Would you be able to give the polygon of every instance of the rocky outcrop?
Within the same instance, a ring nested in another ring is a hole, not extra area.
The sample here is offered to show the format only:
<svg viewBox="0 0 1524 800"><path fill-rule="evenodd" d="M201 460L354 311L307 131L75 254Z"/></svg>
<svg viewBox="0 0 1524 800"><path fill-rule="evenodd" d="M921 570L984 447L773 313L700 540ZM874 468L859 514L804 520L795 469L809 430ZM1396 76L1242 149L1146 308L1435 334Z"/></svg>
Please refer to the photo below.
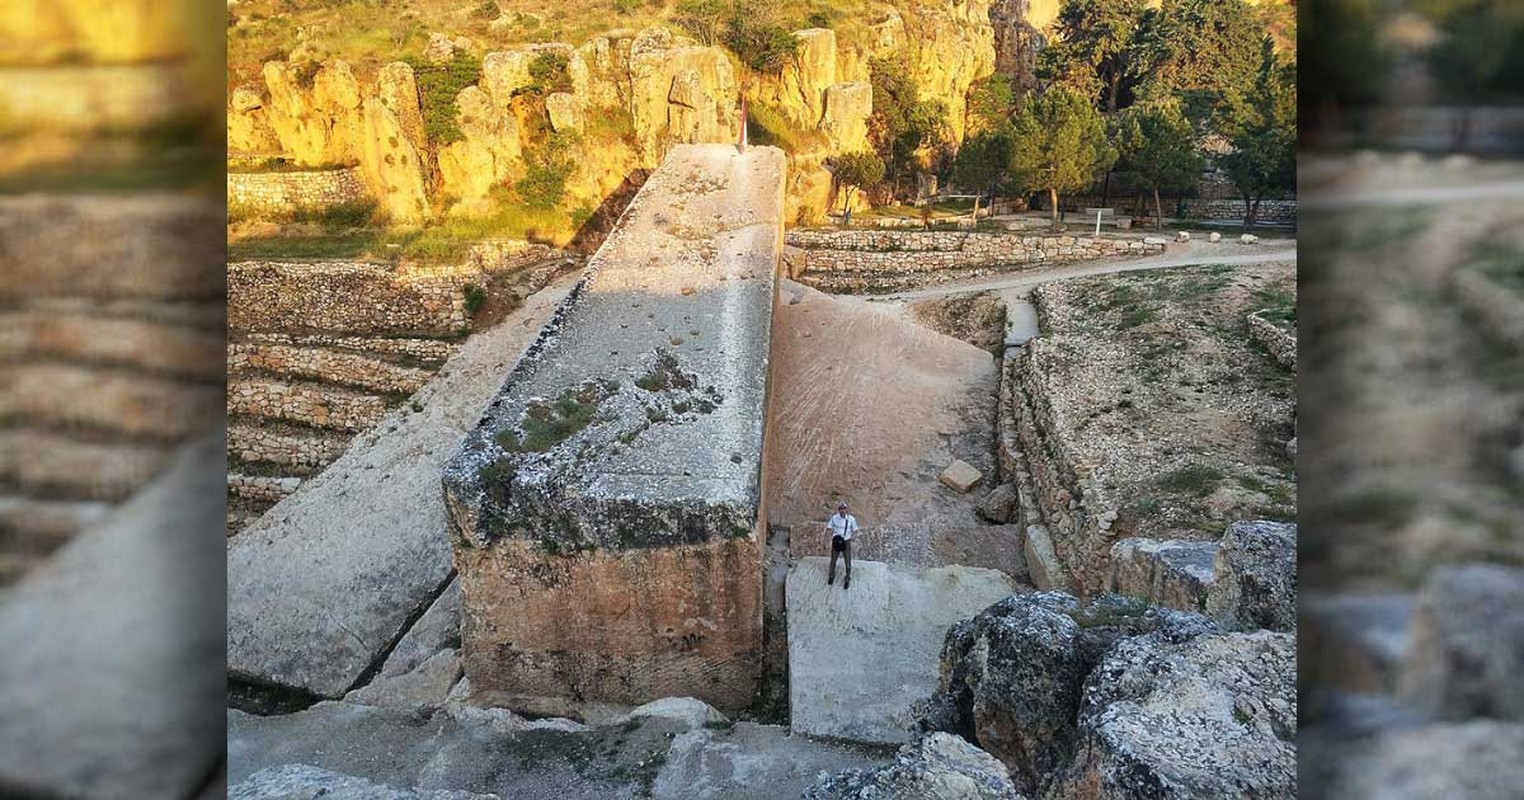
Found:
<svg viewBox="0 0 1524 800"><path fill-rule="evenodd" d="M1229 628L1248 630L1260 628L1285 631L1294 630L1296 623L1296 525L1264 521L1231 523L1218 546L1214 568L1215 577L1206 598L1206 611Z"/></svg>
<svg viewBox="0 0 1524 800"><path fill-rule="evenodd" d="M729 56L719 48L702 46L659 27L643 30L631 43L629 61L630 109L637 149L644 166L653 167L659 163L667 145L678 142L726 142L735 139L738 131L739 98L737 81Z"/></svg>
<svg viewBox="0 0 1524 800"><path fill-rule="evenodd" d="M1524 668L1524 569L1482 564L1435 569L1420 594L1413 618L1411 650L1398 679L1399 697L1425 712L1442 719L1461 719L1480 716L1524 721L1524 693L1519 692L1519 678Z"/></svg>
<svg viewBox="0 0 1524 800"><path fill-rule="evenodd" d="M298 764L291 764L263 769L228 789L228 800L305 800L319 796L333 800L496 800L499 795L447 790L399 789L378 784L360 777L338 773L316 767Z"/></svg>
<svg viewBox="0 0 1524 800"><path fill-rule="evenodd" d="M1103 596L1086 607L1071 595L1055 592L1013 595L949 630L942 653L941 680L920 723L922 729L948 731L974 741L1008 766L1017 789L1030 794L1045 792L1053 775L1071 760L1080 731L1074 725L1086 681L1104 655L1118 640L1163 630L1171 640L1183 640L1215 628L1200 616L1156 609L1116 596Z"/></svg>
<svg viewBox="0 0 1524 800"><path fill-rule="evenodd" d="M996 800L1022 800L1003 765L993 757L957 737L944 733L932 733L900 748L891 764L873 769L852 769L827 778L807 788L802 796L807 800Z"/></svg>
<svg viewBox="0 0 1524 800"><path fill-rule="evenodd" d="M872 85L865 82L848 82L832 85L824 90L824 115L820 122L820 128L829 136L832 149L841 153L861 151L869 147L867 120L872 114Z"/></svg>
<svg viewBox="0 0 1524 800"><path fill-rule="evenodd" d="M464 88L457 97L457 124L464 138L444 146L437 153L443 191L464 200L485 200L493 190L521 168L522 158L521 134L517 118L506 106L497 104L482 87L472 86Z"/></svg>
<svg viewBox="0 0 1524 800"><path fill-rule="evenodd" d="M364 133L360 141L359 158L365 175L380 201L382 209L396 223L414 223L422 221L430 215L428 150L416 81L411 66L398 62L383 67L378 79L377 96L365 98L363 105Z"/></svg>
<svg viewBox="0 0 1524 800"><path fill-rule="evenodd" d="M989 18L993 33L993 43L995 54L994 68L996 72L1010 77L1014 88L1019 92L1036 88L1035 68L1037 56L1047 40L1042 28L1056 16L1057 0L995 0L990 5Z"/></svg>
<svg viewBox="0 0 1524 800"><path fill-rule="evenodd" d="M1253 633L1206 633L1186 639L1168 630L1119 642L1087 679L1078 718L1079 742L1074 762L1061 778L1056 796L1126 800L1223 797L1283 798L1296 796L1296 750L1295 639L1289 634L1261 631Z"/></svg>
<svg viewBox="0 0 1524 800"><path fill-rule="evenodd" d="M962 0L964 1L908 6L901 9L906 37L906 45L910 48L912 70L921 98L942 100L946 103L949 133L954 141L962 141L965 129L966 94L974 82L992 73L995 68L994 31L990 24L990 0Z"/></svg>

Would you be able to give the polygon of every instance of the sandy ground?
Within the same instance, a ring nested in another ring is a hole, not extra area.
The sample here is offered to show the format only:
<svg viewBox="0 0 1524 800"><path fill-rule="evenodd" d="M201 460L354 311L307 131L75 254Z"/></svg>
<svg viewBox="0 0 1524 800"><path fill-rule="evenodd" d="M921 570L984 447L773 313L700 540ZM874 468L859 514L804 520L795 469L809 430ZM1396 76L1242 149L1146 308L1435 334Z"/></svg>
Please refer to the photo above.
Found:
<svg viewBox="0 0 1524 800"><path fill-rule="evenodd" d="M774 329L766 472L770 523L795 526L794 552L814 550L808 537L815 533L824 547L823 523L839 499L847 499L864 530L857 557L922 564L934 533L977 526L972 507L989 487L985 482L965 496L940 485L936 477L955 457L969 461L993 479L993 420L997 362L988 352L907 321L896 312L855 298L830 295L784 280Z"/></svg>

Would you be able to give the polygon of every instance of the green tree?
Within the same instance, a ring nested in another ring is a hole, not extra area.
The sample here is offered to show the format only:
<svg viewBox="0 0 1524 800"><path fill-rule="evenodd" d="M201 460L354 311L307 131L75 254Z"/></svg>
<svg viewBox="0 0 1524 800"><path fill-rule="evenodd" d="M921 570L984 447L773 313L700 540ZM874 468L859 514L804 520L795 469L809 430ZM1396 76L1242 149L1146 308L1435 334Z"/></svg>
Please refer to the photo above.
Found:
<svg viewBox="0 0 1524 800"><path fill-rule="evenodd" d="M954 161L953 172L954 181L958 186L976 190L973 208L973 219L977 220L981 198L984 193L994 194L1007 179L1011 161L1011 132L1008 124L993 129L977 133L965 139L958 151Z"/></svg>
<svg viewBox="0 0 1524 800"><path fill-rule="evenodd" d="M1429 68L1448 98L1461 107L1453 145L1460 150L1467 144L1471 126L1470 106L1492 102L1517 92L1519 77L1512 57L1520 37L1520 15L1514 9L1491 3L1455 9L1443 20L1441 26L1443 37L1429 52Z"/></svg>
<svg viewBox="0 0 1524 800"><path fill-rule="evenodd" d="M881 182L885 174L885 164L877 154L871 151L859 151L840 155L830 158L827 165L837 183L843 189L843 210L850 208L852 194L857 190L873 186Z"/></svg>
<svg viewBox="0 0 1524 800"><path fill-rule="evenodd" d="M1104 121L1091 102L1071 89L1058 86L1029 101L1023 112L1014 118L1011 135L1010 172L1013 183L1022 191L1046 190L1051 204L1054 229L1058 231L1060 223L1059 194L1080 190L1089 186L1115 162L1116 154L1107 141Z"/></svg>
<svg viewBox="0 0 1524 800"><path fill-rule="evenodd" d="M897 197L902 179L913 176L921 167L920 151L945 138L947 110L941 101L919 99L916 85L910 76L908 61L902 56L891 59L875 59L870 62L870 73L873 92L873 112L868 121L869 134L875 150L886 165L886 177L893 185Z"/></svg>
<svg viewBox="0 0 1524 800"><path fill-rule="evenodd" d="M1156 102L1172 98L1182 100L1186 116L1204 130L1228 91L1246 89L1255 79L1260 63L1262 42L1267 34L1262 16L1243 0L1174 0L1145 15L1138 31L1132 66L1138 85L1136 92L1140 101Z"/></svg>
<svg viewBox="0 0 1524 800"><path fill-rule="evenodd" d="M701 43L707 46L712 46L721 43L726 30L726 23L733 17L735 3L730 0L684 0L677 5L674 18L675 22Z"/></svg>
<svg viewBox="0 0 1524 800"><path fill-rule="evenodd" d="M1127 170L1138 176L1142 185L1152 189L1157 227L1162 225L1161 189L1184 190L1194 185L1200 178L1205 166L1203 155L1197 144L1194 130L1177 103L1136 105L1121 113L1117 128L1118 169Z"/></svg>
<svg viewBox="0 0 1524 800"><path fill-rule="evenodd" d="M1008 124L1011 117L1018 109L1018 99L1009 77L998 72L977 81L971 86L967 96L965 126L968 136L995 130Z"/></svg>
<svg viewBox="0 0 1524 800"><path fill-rule="evenodd" d="M1092 98L1104 111L1113 112L1128 103L1139 78L1139 60L1143 54L1139 37L1147 16L1152 14L1142 0L1067 0L1060 11L1055 27L1055 40L1039 55L1036 75L1045 81L1064 85Z"/></svg>
<svg viewBox="0 0 1524 800"><path fill-rule="evenodd" d="M1228 138L1233 150L1219 159L1218 164L1234 183L1245 203L1245 227L1252 227L1256 222L1260 202L1267 195L1294 192L1296 184L1296 65L1279 63L1267 39L1261 68L1253 86L1248 92L1230 94L1220 122L1220 131Z"/></svg>
<svg viewBox="0 0 1524 800"><path fill-rule="evenodd" d="M1380 0L1303 0L1299 10L1298 47L1299 72L1307 77L1309 130L1337 130L1343 127L1344 109L1374 105L1380 101L1384 81L1389 72L1390 54L1378 36L1378 26L1386 13Z"/></svg>

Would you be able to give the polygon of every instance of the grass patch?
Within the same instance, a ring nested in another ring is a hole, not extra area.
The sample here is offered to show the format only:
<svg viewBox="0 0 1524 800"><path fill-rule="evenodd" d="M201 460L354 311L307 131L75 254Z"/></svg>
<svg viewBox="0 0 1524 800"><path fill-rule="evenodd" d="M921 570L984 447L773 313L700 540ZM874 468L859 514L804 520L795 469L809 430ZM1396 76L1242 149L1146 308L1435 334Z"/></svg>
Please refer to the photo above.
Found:
<svg viewBox="0 0 1524 800"><path fill-rule="evenodd" d="M1485 239L1476 243L1472 248L1471 256L1480 272L1495 282L1518 293L1524 293L1524 251L1513 244L1492 239Z"/></svg>
<svg viewBox="0 0 1524 800"><path fill-rule="evenodd" d="M796 153L819 149L825 144L825 136L819 132L802 129L794 125L780 110L762 102L750 102L747 107L749 138L753 143L763 146L775 146L791 153Z"/></svg>
<svg viewBox="0 0 1524 800"><path fill-rule="evenodd" d="M599 405L617 390L617 384L606 382L588 382L580 386L567 388L551 403L533 402L526 409L517 429L503 430L497 437L497 443L509 452L545 452L584 429L593 422Z"/></svg>
<svg viewBox="0 0 1524 800"><path fill-rule="evenodd" d="M696 386L693 377L682 372L675 357L667 351L659 351L655 363L635 381L637 387L645 391L654 392L666 391L670 389L691 390Z"/></svg>
<svg viewBox="0 0 1524 800"><path fill-rule="evenodd" d="M1191 464L1163 474L1156 479L1156 484L1167 490L1203 498L1215 490L1217 483L1225 477L1224 473L1215 467L1199 464Z"/></svg>

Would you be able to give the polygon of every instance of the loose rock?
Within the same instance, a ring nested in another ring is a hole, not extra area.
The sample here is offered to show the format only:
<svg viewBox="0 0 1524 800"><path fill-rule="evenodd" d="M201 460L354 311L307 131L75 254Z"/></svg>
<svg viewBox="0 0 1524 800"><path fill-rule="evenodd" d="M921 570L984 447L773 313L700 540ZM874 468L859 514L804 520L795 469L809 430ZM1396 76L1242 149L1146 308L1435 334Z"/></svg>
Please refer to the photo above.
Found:
<svg viewBox="0 0 1524 800"><path fill-rule="evenodd" d="M892 764L872 770L856 769L845 771L813 785L804 792L805 800L958 800L1022 800L1003 765L993 757L957 737L943 733L933 733L900 748Z"/></svg>

